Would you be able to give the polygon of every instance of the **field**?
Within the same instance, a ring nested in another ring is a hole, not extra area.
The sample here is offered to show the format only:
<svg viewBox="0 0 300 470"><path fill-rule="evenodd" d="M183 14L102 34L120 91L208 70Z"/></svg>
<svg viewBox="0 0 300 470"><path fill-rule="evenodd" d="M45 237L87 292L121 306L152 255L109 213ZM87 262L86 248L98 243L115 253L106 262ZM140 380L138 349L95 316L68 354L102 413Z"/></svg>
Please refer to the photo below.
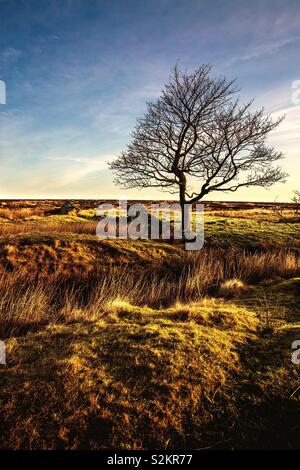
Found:
<svg viewBox="0 0 300 470"><path fill-rule="evenodd" d="M0 448L5 449L192 449L300 448L300 398L299 365L292 363L292 342L300 339L300 217L291 204L284 205L244 203L205 203L205 245L199 252L187 252L179 240L98 240L95 233L97 223L96 210L99 201L75 201L66 209L64 201L0 201L0 338L6 343L7 365L0 365Z"/></svg>

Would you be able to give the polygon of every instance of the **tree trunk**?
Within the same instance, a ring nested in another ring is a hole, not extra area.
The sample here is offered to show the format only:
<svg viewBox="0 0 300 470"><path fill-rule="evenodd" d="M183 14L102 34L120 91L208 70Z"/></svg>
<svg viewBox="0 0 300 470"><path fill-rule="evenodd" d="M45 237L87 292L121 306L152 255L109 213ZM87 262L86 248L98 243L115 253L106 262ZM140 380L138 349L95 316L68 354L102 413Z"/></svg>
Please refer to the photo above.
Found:
<svg viewBox="0 0 300 470"><path fill-rule="evenodd" d="M184 241L186 238L185 234L186 230L189 227L186 227L185 218L185 213L186 193L186 178L184 174L182 174L180 180L180 196L181 216L181 221L182 237Z"/></svg>

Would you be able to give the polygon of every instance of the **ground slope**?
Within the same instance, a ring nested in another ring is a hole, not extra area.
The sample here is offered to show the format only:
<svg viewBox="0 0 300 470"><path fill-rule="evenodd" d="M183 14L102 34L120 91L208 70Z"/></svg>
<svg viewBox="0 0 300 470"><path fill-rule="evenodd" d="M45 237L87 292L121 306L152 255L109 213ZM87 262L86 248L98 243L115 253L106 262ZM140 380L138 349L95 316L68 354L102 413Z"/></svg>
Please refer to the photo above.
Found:
<svg viewBox="0 0 300 470"><path fill-rule="evenodd" d="M249 290L235 300L207 299L197 303L157 310L132 306L123 301L114 301L98 320L62 325L50 325L42 332L8 340L8 366L1 369L0 411L0 448L131 448L213 447L224 448L299 448L300 397L299 392L299 366L291 362L291 343L300 337L300 318L293 306L299 298L300 279L277 282L273 306L277 305L278 298L285 293L292 303L284 319L275 315L272 328L260 314L258 298L253 296ZM274 285L264 288L272 296Z"/></svg>

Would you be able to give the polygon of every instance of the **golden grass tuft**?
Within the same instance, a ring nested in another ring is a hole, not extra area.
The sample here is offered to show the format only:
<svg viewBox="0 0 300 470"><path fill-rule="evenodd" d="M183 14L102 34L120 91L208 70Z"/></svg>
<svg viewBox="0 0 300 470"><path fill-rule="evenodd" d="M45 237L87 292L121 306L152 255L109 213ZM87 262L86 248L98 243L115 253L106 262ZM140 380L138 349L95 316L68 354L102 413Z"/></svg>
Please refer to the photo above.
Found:
<svg viewBox="0 0 300 470"><path fill-rule="evenodd" d="M222 283L221 284L219 288L218 293L221 297L227 298L231 298L240 296L241 294L245 292L246 288L245 283L242 281L238 279L229 279Z"/></svg>

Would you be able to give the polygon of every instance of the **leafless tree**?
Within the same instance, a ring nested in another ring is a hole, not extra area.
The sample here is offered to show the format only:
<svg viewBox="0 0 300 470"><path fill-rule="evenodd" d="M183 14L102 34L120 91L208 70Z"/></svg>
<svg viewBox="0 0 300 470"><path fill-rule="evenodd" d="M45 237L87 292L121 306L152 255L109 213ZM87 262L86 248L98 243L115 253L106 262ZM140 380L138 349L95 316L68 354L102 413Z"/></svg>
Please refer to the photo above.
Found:
<svg viewBox="0 0 300 470"><path fill-rule="evenodd" d="M299 214L300 210L300 191L294 191L294 198L293 196L292 200L296 207L296 213Z"/></svg>
<svg viewBox="0 0 300 470"><path fill-rule="evenodd" d="M213 191L234 191L243 186L249 187L254 186L269 187L274 183L283 181L287 175L278 167L272 165L283 157L282 153L266 145L266 136L281 123L282 117L273 122L270 116L266 116L263 109L254 112L250 110L252 101L240 107L239 100L234 96L237 92L234 81L229 82L223 77L211 78L211 66L203 65L191 73L180 71L176 65L171 74L169 84L165 86L158 100L147 104L147 111L143 117L137 120L137 124L132 134L132 140L128 147L109 165L115 174L115 182L125 188L158 188L173 193L178 193L181 206L195 203Z"/></svg>
<svg viewBox="0 0 300 470"><path fill-rule="evenodd" d="M273 209L274 212L277 216L279 222L282 222L289 226L297 235L299 235L299 231L298 227L300 210L300 191L295 190L294 195L291 199L292 204L289 204L288 210L289 209L293 215L286 215L285 208L279 205L275 205Z"/></svg>

